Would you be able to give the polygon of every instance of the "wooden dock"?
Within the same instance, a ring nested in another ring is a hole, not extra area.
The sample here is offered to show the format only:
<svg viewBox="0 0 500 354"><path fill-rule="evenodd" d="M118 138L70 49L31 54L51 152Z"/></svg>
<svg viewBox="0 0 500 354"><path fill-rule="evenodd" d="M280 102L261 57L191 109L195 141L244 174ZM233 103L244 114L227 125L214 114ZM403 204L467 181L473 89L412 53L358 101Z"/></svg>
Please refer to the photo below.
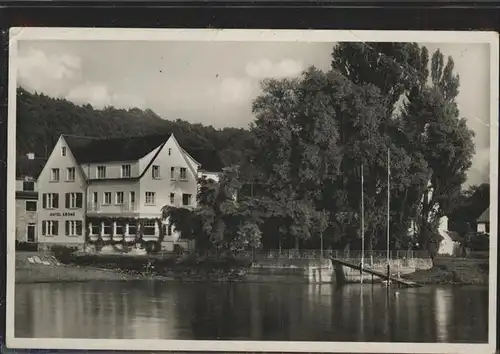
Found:
<svg viewBox="0 0 500 354"><path fill-rule="evenodd" d="M410 288L421 287L422 285L411 281L405 280L399 277L388 277L386 273L374 270L369 268L363 267L362 271L365 273L376 276L384 280L392 282L397 284L397 285L406 287ZM332 258L332 262L354 269L361 271L361 267L360 264L357 264L338 259Z"/></svg>

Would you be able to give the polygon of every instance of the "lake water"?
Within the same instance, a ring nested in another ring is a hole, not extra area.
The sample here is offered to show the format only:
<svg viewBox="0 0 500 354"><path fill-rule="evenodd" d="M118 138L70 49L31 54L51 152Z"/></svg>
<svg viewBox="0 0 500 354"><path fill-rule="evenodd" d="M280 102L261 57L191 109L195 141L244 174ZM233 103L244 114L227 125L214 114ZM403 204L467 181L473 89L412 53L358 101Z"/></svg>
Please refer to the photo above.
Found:
<svg viewBox="0 0 500 354"><path fill-rule="evenodd" d="M429 286L413 289L388 290L381 285L351 285L338 288L330 285L243 283L224 284L214 283L189 283L146 281L113 282L16 284L15 337L60 338L145 339L253 340L302 341L452 342L486 343L488 328L488 287L437 287Z"/></svg>

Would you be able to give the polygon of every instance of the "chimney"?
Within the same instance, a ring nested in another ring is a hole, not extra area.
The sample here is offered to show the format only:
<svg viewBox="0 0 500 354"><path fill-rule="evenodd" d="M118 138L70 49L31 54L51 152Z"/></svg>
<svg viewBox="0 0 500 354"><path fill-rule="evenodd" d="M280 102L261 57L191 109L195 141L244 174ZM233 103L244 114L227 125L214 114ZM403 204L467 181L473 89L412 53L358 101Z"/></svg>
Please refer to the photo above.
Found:
<svg viewBox="0 0 500 354"><path fill-rule="evenodd" d="M26 154L27 158L30 160L34 160L35 158L35 154L32 152L30 152Z"/></svg>

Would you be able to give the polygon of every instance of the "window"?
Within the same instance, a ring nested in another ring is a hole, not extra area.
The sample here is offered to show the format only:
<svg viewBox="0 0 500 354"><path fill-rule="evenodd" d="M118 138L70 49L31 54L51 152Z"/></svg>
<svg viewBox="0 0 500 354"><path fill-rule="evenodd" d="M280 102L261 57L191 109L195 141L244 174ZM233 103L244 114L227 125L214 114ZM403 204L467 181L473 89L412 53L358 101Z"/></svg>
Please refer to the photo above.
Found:
<svg viewBox="0 0 500 354"><path fill-rule="evenodd" d="M98 209L98 192L93 192L91 202L89 206L89 209L95 211Z"/></svg>
<svg viewBox="0 0 500 354"><path fill-rule="evenodd" d="M25 206L25 210L31 212L36 212L37 210L37 202L35 201L26 201Z"/></svg>
<svg viewBox="0 0 500 354"><path fill-rule="evenodd" d="M23 181L23 191L34 191L34 181Z"/></svg>
<svg viewBox="0 0 500 354"><path fill-rule="evenodd" d="M104 166L98 166L97 169L97 178L102 179L106 178L106 167Z"/></svg>
<svg viewBox="0 0 500 354"><path fill-rule="evenodd" d="M59 199L59 194L55 193L44 193L42 196L42 205L43 209L56 209L60 206L58 205Z"/></svg>
<svg viewBox="0 0 500 354"><path fill-rule="evenodd" d="M155 203L155 192L145 192L145 204L154 205Z"/></svg>
<svg viewBox="0 0 500 354"><path fill-rule="evenodd" d="M124 204L124 192L116 192L116 201L115 199L116 204L120 205Z"/></svg>
<svg viewBox="0 0 500 354"><path fill-rule="evenodd" d="M155 234L155 226L156 222L153 220L146 220L143 225L144 231L144 235L150 236L154 236Z"/></svg>
<svg viewBox="0 0 500 354"><path fill-rule="evenodd" d="M104 192L104 199L103 204L108 205L112 204L111 203L112 198L111 197L111 192Z"/></svg>
<svg viewBox="0 0 500 354"><path fill-rule="evenodd" d="M78 220L66 220L65 223L65 235L68 236L81 236L82 234L82 221Z"/></svg>
<svg viewBox="0 0 500 354"><path fill-rule="evenodd" d="M134 235L136 234L136 230L137 230L136 224L129 224L128 227L128 235Z"/></svg>
<svg viewBox="0 0 500 354"><path fill-rule="evenodd" d="M53 168L51 171L51 181L53 182L55 182L59 181L60 176L60 172L59 168Z"/></svg>
<svg viewBox="0 0 500 354"><path fill-rule="evenodd" d="M183 180L187 179L187 169L185 168L180 168L180 179Z"/></svg>
<svg viewBox="0 0 500 354"><path fill-rule="evenodd" d="M172 225L170 224L164 224L162 226L163 228L163 232L165 236L172 236Z"/></svg>
<svg viewBox="0 0 500 354"><path fill-rule="evenodd" d="M103 234L106 235L111 235L113 230L113 223L110 221L106 222L106 220L103 224Z"/></svg>
<svg viewBox="0 0 500 354"><path fill-rule="evenodd" d="M168 150L168 154L170 157L171 154L171 150L173 149L169 148Z"/></svg>
<svg viewBox="0 0 500 354"><path fill-rule="evenodd" d="M171 167L170 175L171 179L175 179L175 167Z"/></svg>
<svg viewBox="0 0 500 354"><path fill-rule="evenodd" d="M131 165L127 164L129 165L122 165L121 170L122 178L126 178L131 177Z"/></svg>
<svg viewBox="0 0 500 354"><path fill-rule="evenodd" d="M50 220L44 221L46 220L42 221L42 235L45 236L53 236L58 235L58 221Z"/></svg>
<svg viewBox="0 0 500 354"><path fill-rule="evenodd" d="M74 181L75 179L75 168L73 167L69 167L71 168L67 168L66 179L68 181Z"/></svg>
<svg viewBox="0 0 500 354"><path fill-rule="evenodd" d="M124 231L124 225L118 222L115 225L115 235L123 235Z"/></svg>
<svg viewBox="0 0 500 354"><path fill-rule="evenodd" d="M155 179L159 179L160 177L160 166L158 165L153 165L152 168L152 178Z"/></svg>
<svg viewBox="0 0 500 354"><path fill-rule="evenodd" d="M66 147L62 147L61 150L61 154L62 156L66 156Z"/></svg>
<svg viewBox="0 0 500 354"><path fill-rule="evenodd" d="M170 193L170 204L174 204L175 202L175 193Z"/></svg>
<svg viewBox="0 0 500 354"><path fill-rule="evenodd" d="M65 196L65 208L70 209L82 208L83 197L83 193L66 193Z"/></svg>
<svg viewBox="0 0 500 354"><path fill-rule="evenodd" d="M100 233L100 227L101 227L100 223L92 223L90 229L91 229L90 231L91 235L99 235Z"/></svg>
<svg viewBox="0 0 500 354"><path fill-rule="evenodd" d="M186 206L191 204L191 194L183 194L183 205Z"/></svg>

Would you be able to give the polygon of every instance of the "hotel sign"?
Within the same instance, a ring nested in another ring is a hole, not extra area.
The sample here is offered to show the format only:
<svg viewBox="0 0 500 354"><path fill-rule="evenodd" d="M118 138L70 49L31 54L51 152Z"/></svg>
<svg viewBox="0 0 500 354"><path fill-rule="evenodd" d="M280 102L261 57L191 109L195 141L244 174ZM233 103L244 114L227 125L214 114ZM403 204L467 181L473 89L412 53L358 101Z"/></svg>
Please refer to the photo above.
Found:
<svg viewBox="0 0 500 354"><path fill-rule="evenodd" d="M50 213L50 215L51 217L56 216L71 217L75 216L75 212L62 212L64 213L58 212L54 212Z"/></svg>

